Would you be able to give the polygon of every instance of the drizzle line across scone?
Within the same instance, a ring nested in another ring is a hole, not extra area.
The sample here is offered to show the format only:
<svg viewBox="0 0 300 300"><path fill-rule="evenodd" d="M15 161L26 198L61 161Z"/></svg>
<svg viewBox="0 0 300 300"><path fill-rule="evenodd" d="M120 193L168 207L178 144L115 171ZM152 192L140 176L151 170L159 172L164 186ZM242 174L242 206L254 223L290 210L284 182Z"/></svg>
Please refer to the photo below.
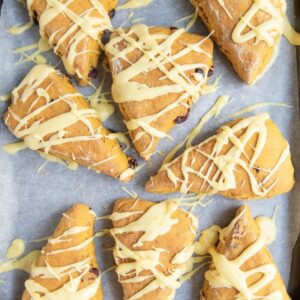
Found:
<svg viewBox="0 0 300 300"><path fill-rule="evenodd" d="M168 133L175 125L184 122L188 117L190 108L198 99L200 95L209 92L206 84L208 77L212 75L213 67L213 44L209 38L187 33L184 29L153 27L148 27L142 24L137 24L128 29L116 29L105 49L108 57L113 79L112 94L114 101L118 103L134 145L143 159L149 159L154 152L160 139L168 137L172 139Z"/></svg>
<svg viewBox="0 0 300 300"><path fill-rule="evenodd" d="M243 81L249 84L254 84L266 71L272 63L275 58L282 33L288 35L285 29L287 25L286 10L286 0L260 0L262 1L248 0L239 1L231 0L193 0L204 23L213 34L212 36L221 49L231 62L234 68Z"/></svg>
<svg viewBox="0 0 300 300"><path fill-rule="evenodd" d="M195 246L195 252L201 255L210 254L212 257L212 262L209 269L205 274L205 281L201 293L200 300L225 300L248 299L285 300L290 299L282 278L274 262L271 254L266 247L276 239L276 227L272 219L265 217L259 217L254 220L251 214L250 208L246 206L242 206L237 211L236 216L230 224L223 229L213 226L208 229L204 230ZM217 246L215 246L215 234L217 238Z"/></svg>
<svg viewBox="0 0 300 300"><path fill-rule="evenodd" d="M123 289L124 299L131 300L173 299L175 292L181 285L181 277L186 273L192 270L193 266L191 258L194 250L193 243L198 225L197 219L191 214L179 208L179 204L175 201L171 200L167 200L160 203L137 199L121 199L116 201L114 206L113 213L110 218L113 222L114 228L110 231L116 242L113 253L117 266L116 272Z"/></svg>
<svg viewBox="0 0 300 300"><path fill-rule="evenodd" d="M83 204L76 204L64 214L60 222L36 261L31 266L30 278L25 283L25 291L21 300L40 299L48 299L65 300L69 299L92 300L102 300L101 274L96 259L94 240L94 235L95 213L87 206Z"/></svg>
<svg viewBox="0 0 300 300"><path fill-rule="evenodd" d="M243 119L239 119L220 128L216 134L196 146L188 148L177 158L161 167L157 174L146 183L146 190L150 192L163 193L179 192L183 193L220 194L235 199L246 200L262 198L269 198L290 191L294 184L294 169L291 160L291 156L288 142L284 138L278 128L271 120L268 114L261 114Z"/></svg>
<svg viewBox="0 0 300 300"><path fill-rule="evenodd" d="M46 40L57 55L61 58L68 73L76 77L81 85L87 85L97 74L97 67L101 51L103 45L101 40L105 31L112 29L109 12L114 10L118 0L90 0L86 1L78 0L27 0L27 5L31 18L39 22L40 30L40 34L44 40Z"/></svg>
<svg viewBox="0 0 300 300"><path fill-rule="evenodd" d="M90 107L85 98L75 89L66 76L56 70L52 67L45 65L38 65L33 68L16 89L12 92L12 101L3 119L13 134L24 141L24 146L30 149L39 151L43 157L49 158L53 157L77 163L95 171L103 173L123 181L128 181L132 178L134 171L129 165L130 159L122 151L116 139L116 134L112 134L108 130L104 128L96 111Z"/></svg>

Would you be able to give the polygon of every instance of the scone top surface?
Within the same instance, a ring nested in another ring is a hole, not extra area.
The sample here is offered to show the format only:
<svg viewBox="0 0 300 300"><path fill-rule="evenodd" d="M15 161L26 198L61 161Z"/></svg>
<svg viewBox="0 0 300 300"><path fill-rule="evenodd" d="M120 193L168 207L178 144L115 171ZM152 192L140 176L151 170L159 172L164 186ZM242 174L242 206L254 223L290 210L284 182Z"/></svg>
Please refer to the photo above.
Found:
<svg viewBox="0 0 300 300"><path fill-rule="evenodd" d="M94 242L94 227L96 215L89 207L83 204L77 204L64 213L57 227L42 250L36 262L34 262L31 268L30 278L25 283L25 291L21 300L29 300L38 295L47 299L52 299L63 300L70 299L93 300L102 300L101 275L96 258Z"/></svg>
<svg viewBox="0 0 300 300"><path fill-rule="evenodd" d="M114 256L117 266L116 272L123 289L124 299L137 299L141 300L160 299L167 299L172 296L180 285L179 278L192 267L190 261L193 251L193 241L196 234L197 225L197 221L193 215L183 210L178 208L178 203L171 201L165 201L158 204L150 201L135 199L121 199L116 201L111 217L114 227L111 232L116 242L114 250Z"/></svg>
<svg viewBox="0 0 300 300"><path fill-rule="evenodd" d="M264 198L269 198L290 191L294 184L294 172L288 143L284 138L278 128L271 120L268 114L262 114L232 122L220 128L216 134L196 146L186 149L182 155L162 167L155 176L151 177L146 186L147 191L159 193L169 193L176 192L189 193L220 194L231 198L245 200Z"/></svg>
<svg viewBox="0 0 300 300"><path fill-rule="evenodd" d="M129 166L128 159L121 149L114 136L110 134L108 130L103 127L96 111L91 108L87 101L73 86L67 77L54 69L55 68L45 65L36 65L31 70L21 83L13 92L12 101L4 118L5 122L14 135L19 138L24 140L25 146L31 149L40 151L46 155L50 155L60 159L74 162L92 169L99 172L127 181L131 179L133 170L128 171Z"/></svg>
<svg viewBox="0 0 300 300"><path fill-rule="evenodd" d="M213 44L209 38L188 33L181 29L171 28L151 27L141 24L137 24L128 29L116 29L105 49L108 56L113 79L112 91L113 99L118 103L134 145L143 159L149 159L154 152L160 139L165 138L171 138L168 133L175 125L184 122L188 117L190 108L198 99L201 94L206 92L205 83L212 72L213 64Z"/></svg>

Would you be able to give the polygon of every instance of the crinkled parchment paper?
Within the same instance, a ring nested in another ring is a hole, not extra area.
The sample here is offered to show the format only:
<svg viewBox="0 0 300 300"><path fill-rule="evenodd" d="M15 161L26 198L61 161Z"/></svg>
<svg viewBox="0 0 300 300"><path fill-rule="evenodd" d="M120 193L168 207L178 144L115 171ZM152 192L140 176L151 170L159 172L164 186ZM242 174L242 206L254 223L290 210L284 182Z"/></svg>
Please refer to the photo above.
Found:
<svg viewBox="0 0 300 300"><path fill-rule="evenodd" d="M248 105L259 102L283 102L293 106L293 108L269 106L251 113L269 112L272 118L276 122L291 145L293 160L299 177L300 149L300 135L295 48L282 39L277 60L262 80L253 87L249 87L241 82L226 59L215 47L215 77L222 75L219 89L213 94L202 96L192 109L188 121L174 129L171 134L176 137L174 142L167 140L162 141L159 146L162 155L156 154L140 172L132 183L125 185L106 176L97 174L84 168L80 168L75 172L57 164L49 163L38 172L44 161L37 153L27 150L10 156L2 150L2 146L16 140L1 120L0 126L0 260L4 259L6 250L13 238L20 237L26 240L28 250L42 247L42 243L34 243L30 241L50 234L59 220L62 213L73 204L79 202L87 203L100 215L110 214L115 199L127 196L120 187L126 186L128 190L134 190L141 199L157 200L166 199L166 196L147 194L144 190L144 182L158 169L165 154L176 144L180 142L197 123L199 119L209 108L219 95L227 94L233 97L233 102L225 107L221 115L207 124L199 137L199 141L213 133L216 128L225 123L224 117ZM0 25L0 95L6 94L19 83L34 64L28 63L15 66L20 56L12 52L14 48L38 42L38 27L35 26L21 35L14 36L7 33L8 28L17 23L24 23L28 21L27 10L15 0L5 0L2 10ZM276 206L278 207L276 218L278 233L277 239L270 248L286 283L288 283L290 264L291 250L299 231L300 213L300 189L299 185L291 193L268 200L248 202L252 209L254 216L263 215L271 216ZM144 8L133 10L134 15L124 26L129 26L132 20L144 18L143 22L149 25L175 26L186 25L187 22L174 23L180 18L193 13L193 9L188 0L154 0L150 5ZM200 230L214 223L222 225L228 224L241 202L214 196L212 202L205 207L197 207L194 212L199 219ZM6 282L0 285L0 300L19 300L23 291L24 281L28 275L20 271L14 271L0 276ZM185 283L176 293L176 299L198 299L203 279L204 270L200 270L190 281ZM97 252L100 265L103 270L113 265L112 253L101 249L111 247L113 240L102 238L94 240L98 248ZM104 276L105 299L121 299L121 289L113 271ZM105 123L107 127L117 130L126 131L118 111ZM113 23L116 27L124 22L131 11L122 10L116 13ZM208 34L199 18L190 32ZM51 51L45 55L54 65L59 61ZM99 220L97 228L107 228L110 224ZM0 102L1 115L5 111L8 103ZM288 12L291 17L293 9L292 1L288 1ZM83 89L83 93L89 92Z"/></svg>

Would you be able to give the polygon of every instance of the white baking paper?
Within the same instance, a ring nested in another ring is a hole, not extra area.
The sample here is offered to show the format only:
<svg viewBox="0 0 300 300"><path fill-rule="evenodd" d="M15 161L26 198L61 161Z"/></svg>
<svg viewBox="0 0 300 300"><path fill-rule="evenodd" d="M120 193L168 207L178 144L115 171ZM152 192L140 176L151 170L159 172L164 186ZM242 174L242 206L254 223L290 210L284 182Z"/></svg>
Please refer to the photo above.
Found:
<svg viewBox="0 0 300 300"><path fill-rule="evenodd" d="M157 171L165 154L184 138L197 123L199 119L211 106L219 95L229 94L234 98L233 102L227 106L219 117L210 121L205 127L198 140L202 140L227 121L222 118L246 106L259 102L283 102L293 107L266 107L251 113L268 112L291 144L291 149L297 175L299 176L300 148L300 133L295 48L282 39L277 59L266 75L252 88L243 83L233 71L231 65L215 47L215 78L221 74L220 88L213 94L202 96L192 109L190 117L185 123L176 127L171 133L175 141L164 140L158 145L162 155L156 154L130 184L120 183L104 175L97 174L84 168L80 168L75 172L57 164L49 163L39 172L37 171L45 161L36 153L27 149L14 155L9 155L2 150L2 146L16 140L1 120L0 127L0 260L4 259L6 250L13 238L20 237L26 240L27 249L41 248L44 243L33 243L29 241L48 235L53 231L63 212L73 204L79 202L87 203L100 215L110 214L115 199L127 196L120 187L126 186L128 190L135 190L140 198L158 201L168 197L145 193L144 188L145 181ZM271 216L277 206L276 220L278 231L277 239L270 248L286 284L288 283L292 248L299 232L300 214L300 189L299 184L292 192L272 199L246 202L251 206L254 216L263 215ZM14 66L20 56L12 52L15 48L36 42L39 38L37 26L18 36L13 36L7 33L8 28L17 23L24 23L28 21L27 10L17 0L5 0L1 13L0 30L0 95L10 92L28 72L34 64L28 63ZM176 23L179 18L192 14L194 10L188 0L155 0L148 6L140 9L117 11L113 22L116 27L125 22L131 11L135 14L124 25L129 26L131 22L139 18L144 18L143 22L149 25L172 26L184 26L188 22ZM214 223L225 225L229 223L237 207L243 203L214 195L212 202L205 207L197 207L194 212L199 219L200 229L207 227ZM24 286L24 281L29 275L19 270L5 274L0 274L0 280L6 281L0 285L0 300L20 300ZM204 270L201 270L189 281L184 284L176 293L176 299L185 300L199 299L199 291L202 285ZM108 238L100 238L95 241L97 245L97 253L101 269L104 270L113 265L112 253L102 249L111 247L113 241ZM121 288L113 271L103 276L105 299L122 299ZM118 112L105 123L108 128L126 131ZM208 34L199 18L197 24L189 30L195 33ZM59 61L51 51L45 55L54 65ZM98 220L97 228L107 228L111 224ZM288 5L289 16L293 15L293 1L289 0ZM5 112L8 103L0 102L0 114Z"/></svg>

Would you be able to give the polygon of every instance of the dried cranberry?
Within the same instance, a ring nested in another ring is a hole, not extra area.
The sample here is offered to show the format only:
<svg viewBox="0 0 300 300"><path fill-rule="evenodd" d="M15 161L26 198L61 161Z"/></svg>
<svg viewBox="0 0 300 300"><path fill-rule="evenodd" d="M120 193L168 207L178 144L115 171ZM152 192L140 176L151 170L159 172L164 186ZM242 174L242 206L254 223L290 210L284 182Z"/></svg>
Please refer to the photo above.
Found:
<svg viewBox="0 0 300 300"><path fill-rule="evenodd" d="M109 43L111 34L112 34L112 31L111 31L107 29L105 31L104 29L102 36L101 41L103 45L107 45L105 44Z"/></svg>
<svg viewBox="0 0 300 300"><path fill-rule="evenodd" d="M196 68L195 71L195 73L198 73L204 76L204 72L203 69L199 68Z"/></svg>
<svg viewBox="0 0 300 300"><path fill-rule="evenodd" d="M91 273L95 274L97 278L98 276L99 278L99 269L94 267L95 268L92 268L88 271Z"/></svg>
<svg viewBox="0 0 300 300"><path fill-rule="evenodd" d="M114 17L116 12L115 9L111 9L113 10L110 10L108 14L111 20L113 17Z"/></svg>
<svg viewBox="0 0 300 300"><path fill-rule="evenodd" d="M129 168L134 169L138 166L138 163L136 159L132 157L128 160Z"/></svg>
<svg viewBox="0 0 300 300"><path fill-rule="evenodd" d="M214 67L211 67L208 72L208 75L206 76L211 77L213 75L214 71Z"/></svg>
<svg viewBox="0 0 300 300"><path fill-rule="evenodd" d="M88 75L90 79L91 78L95 78L93 79L97 78L98 72L96 68L94 67L92 67Z"/></svg>
<svg viewBox="0 0 300 300"><path fill-rule="evenodd" d="M177 118L173 121L177 124L180 124L184 122L188 119L190 111L190 109L188 109L186 114L185 116L181 116L175 117Z"/></svg>
<svg viewBox="0 0 300 300"><path fill-rule="evenodd" d="M38 19L37 13L34 9L32 16L32 19L35 25L38 25L39 24Z"/></svg>

